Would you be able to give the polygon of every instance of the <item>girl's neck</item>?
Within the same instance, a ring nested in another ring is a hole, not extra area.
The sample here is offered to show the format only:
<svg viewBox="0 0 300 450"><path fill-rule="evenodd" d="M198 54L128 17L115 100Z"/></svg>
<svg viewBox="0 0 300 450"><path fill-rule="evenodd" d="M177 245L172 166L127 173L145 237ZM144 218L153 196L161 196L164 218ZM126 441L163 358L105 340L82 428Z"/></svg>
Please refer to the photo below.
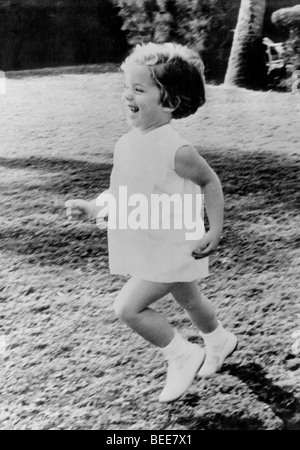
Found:
<svg viewBox="0 0 300 450"><path fill-rule="evenodd" d="M134 128L138 133L143 134L147 134L153 131L161 128L165 126L170 124L171 122L171 120L166 120L166 121L159 124L154 125L149 127L146 129Z"/></svg>

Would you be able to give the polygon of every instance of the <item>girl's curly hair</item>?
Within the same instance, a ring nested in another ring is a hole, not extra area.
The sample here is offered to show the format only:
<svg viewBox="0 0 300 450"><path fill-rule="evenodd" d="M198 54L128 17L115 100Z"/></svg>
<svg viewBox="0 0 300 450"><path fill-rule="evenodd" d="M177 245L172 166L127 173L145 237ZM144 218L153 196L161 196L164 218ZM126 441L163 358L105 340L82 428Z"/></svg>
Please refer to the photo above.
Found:
<svg viewBox="0 0 300 450"><path fill-rule="evenodd" d="M194 51L185 46L171 43L161 44L149 43L147 44L137 45L133 51L124 62L121 67L124 71L129 64L138 64L150 67L152 77L154 81L161 90L161 99L163 107L169 107L173 109L172 115L174 119L179 119L187 117L195 113L205 102L205 88L204 65L199 55Z"/></svg>

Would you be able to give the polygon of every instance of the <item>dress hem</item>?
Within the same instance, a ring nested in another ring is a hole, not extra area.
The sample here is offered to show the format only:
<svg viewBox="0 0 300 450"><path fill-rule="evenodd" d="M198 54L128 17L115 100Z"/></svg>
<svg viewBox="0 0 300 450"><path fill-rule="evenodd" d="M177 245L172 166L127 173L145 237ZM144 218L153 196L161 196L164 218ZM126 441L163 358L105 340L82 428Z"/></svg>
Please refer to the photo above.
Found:
<svg viewBox="0 0 300 450"><path fill-rule="evenodd" d="M146 276L141 275L143 274L133 273L124 273L126 272L121 273L120 271L110 271L110 274L113 275L126 276L133 277L137 277L142 280L157 283L167 283L165 284L173 283L181 283L193 282L201 280L211 275L208 271L206 274L200 275L195 278L184 279L168 280L164 280L156 278L156 279L151 278L151 279Z"/></svg>

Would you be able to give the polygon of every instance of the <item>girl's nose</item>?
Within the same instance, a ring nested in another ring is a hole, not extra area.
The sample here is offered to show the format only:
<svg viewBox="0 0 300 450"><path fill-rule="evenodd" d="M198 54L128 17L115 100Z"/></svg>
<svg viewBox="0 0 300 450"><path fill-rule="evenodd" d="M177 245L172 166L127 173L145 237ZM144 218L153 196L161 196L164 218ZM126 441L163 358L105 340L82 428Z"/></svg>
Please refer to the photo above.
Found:
<svg viewBox="0 0 300 450"><path fill-rule="evenodd" d="M132 100L133 98L133 92L128 88L126 88L124 92L123 96L125 100Z"/></svg>

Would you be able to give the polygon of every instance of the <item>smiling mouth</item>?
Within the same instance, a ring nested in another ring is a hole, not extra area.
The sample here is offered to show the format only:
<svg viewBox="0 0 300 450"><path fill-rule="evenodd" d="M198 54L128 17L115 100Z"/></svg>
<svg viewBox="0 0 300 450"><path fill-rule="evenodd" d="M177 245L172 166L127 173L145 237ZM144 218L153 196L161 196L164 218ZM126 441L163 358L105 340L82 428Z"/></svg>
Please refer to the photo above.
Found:
<svg viewBox="0 0 300 450"><path fill-rule="evenodd" d="M139 108L129 105L128 104L128 108L131 112L136 113L139 111Z"/></svg>

